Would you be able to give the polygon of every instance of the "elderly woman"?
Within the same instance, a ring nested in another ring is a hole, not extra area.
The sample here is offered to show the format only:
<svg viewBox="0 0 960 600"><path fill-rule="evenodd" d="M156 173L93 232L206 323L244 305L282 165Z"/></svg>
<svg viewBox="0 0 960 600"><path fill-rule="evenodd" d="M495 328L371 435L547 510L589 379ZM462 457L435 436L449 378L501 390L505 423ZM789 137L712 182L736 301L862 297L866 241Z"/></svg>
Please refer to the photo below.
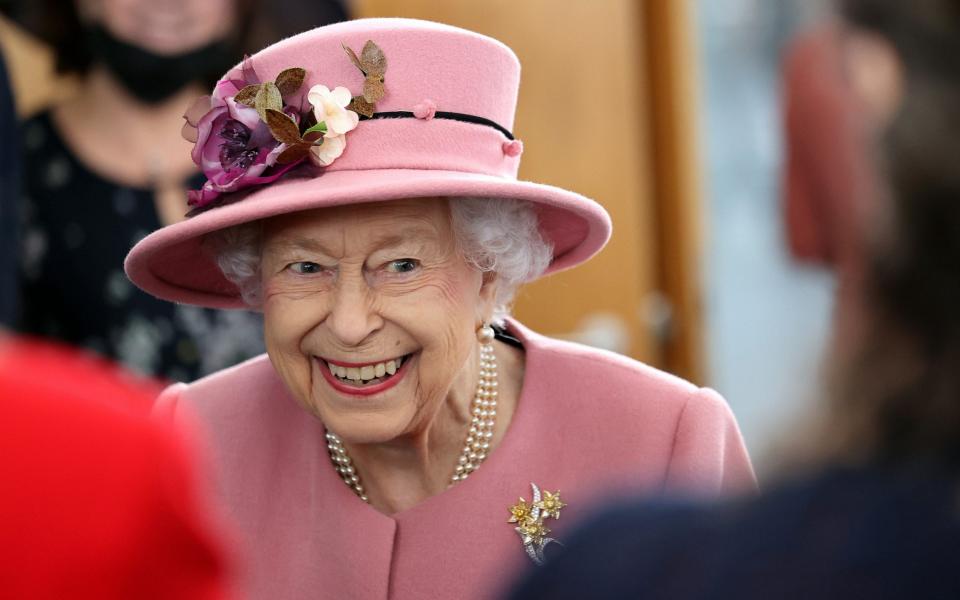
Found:
<svg viewBox="0 0 960 600"><path fill-rule="evenodd" d="M598 204L572 192L516 180L521 144L511 135L520 66L510 49L487 37L434 23L388 19L355 21L313 30L269 47L238 66L188 112L185 133L195 143L194 156L210 180L191 195L192 218L150 234L133 249L125 266L134 283L161 298L213 307L255 307L264 313L267 355L196 382L172 387L160 399L160 410L197 427L207 436L220 500L237 526L245 551L242 590L256 598L469 598L490 595L511 571L543 559L598 495L629 490L715 494L753 488L752 470L733 417L720 396L623 357L542 337L509 318L505 308L521 283L583 262L603 247L611 231L608 215Z"/></svg>

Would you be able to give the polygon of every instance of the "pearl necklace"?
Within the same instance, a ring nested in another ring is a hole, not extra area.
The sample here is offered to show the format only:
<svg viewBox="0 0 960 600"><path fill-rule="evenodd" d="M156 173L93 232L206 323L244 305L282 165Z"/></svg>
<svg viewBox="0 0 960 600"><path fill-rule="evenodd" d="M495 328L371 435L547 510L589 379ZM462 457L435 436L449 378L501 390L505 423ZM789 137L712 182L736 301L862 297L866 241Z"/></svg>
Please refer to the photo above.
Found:
<svg viewBox="0 0 960 600"><path fill-rule="evenodd" d="M465 479L472 473L478 469L489 453L495 424L498 390L498 369L493 347L490 343L482 343L480 353L480 375L475 396L473 401L471 423L463 450L458 459L449 486ZM339 437L330 431L326 435L328 449L332 463L346 485L352 489L359 498L365 502L370 502L357 472Z"/></svg>

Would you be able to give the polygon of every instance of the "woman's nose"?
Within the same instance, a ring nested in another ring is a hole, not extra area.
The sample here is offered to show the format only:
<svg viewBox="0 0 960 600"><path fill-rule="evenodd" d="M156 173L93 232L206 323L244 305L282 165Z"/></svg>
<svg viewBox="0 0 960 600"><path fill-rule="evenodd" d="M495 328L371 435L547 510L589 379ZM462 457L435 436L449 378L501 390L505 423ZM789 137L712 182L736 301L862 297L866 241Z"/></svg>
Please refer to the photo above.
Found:
<svg viewBox="0 0 960 600"><path fill-rule="evenodd" d="M357 346L361 344L372 334L381 328L383 321L379 314L374 308L370 291L363 279L359 281L341 281L334 292L335 296L333 306L327 318L328 327L336 338L346 346Z"/></svg>

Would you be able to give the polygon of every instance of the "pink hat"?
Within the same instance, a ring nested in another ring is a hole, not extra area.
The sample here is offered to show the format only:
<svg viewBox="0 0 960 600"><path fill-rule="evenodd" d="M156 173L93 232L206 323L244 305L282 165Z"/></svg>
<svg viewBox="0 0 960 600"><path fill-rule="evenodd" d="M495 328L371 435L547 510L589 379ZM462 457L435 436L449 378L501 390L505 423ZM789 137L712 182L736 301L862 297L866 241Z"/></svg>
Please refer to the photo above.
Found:
<svg viewBox="0 0 960 600"><path fill-rule="evenodd" d="M186 114L185 136L196 142L193 157L209 179L202 189L190 193L191 217L161 229L141 240L128 255L124 265L129 278L144 291L168 300L222 308L244 307L238 288L223 276L212 257L200 245L206 233L281 214L330 206L421 197L476 197L511 198L529 201L537 210L542 236L554 246L554 256L547 273L567 269L590 258L604 246L612 230L608 214L599 204L574 192L516 179L522 144L511 135L519 82L519 61L510 49L494 39L451 26L409 19L368 19L335 24L299 34L268 47L231 70L213 91Z"/></svg>

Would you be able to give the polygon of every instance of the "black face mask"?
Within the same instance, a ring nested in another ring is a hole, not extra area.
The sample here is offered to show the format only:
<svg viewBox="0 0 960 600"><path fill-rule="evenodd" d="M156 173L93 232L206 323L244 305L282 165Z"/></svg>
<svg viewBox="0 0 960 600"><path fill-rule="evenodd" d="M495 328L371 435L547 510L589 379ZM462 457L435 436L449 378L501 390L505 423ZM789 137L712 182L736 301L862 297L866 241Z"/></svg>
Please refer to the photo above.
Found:
<svg viewBox="0 0 960 600"><path fill-rule="evenodd" d="M118 39L100 25L87 29L88 45L95 61L103 63L125 88L134 96L145 103L152 104L163 101L187 85L196 82L207 83L207 79L215 78L232 66L234 62L229 44L221 40L183 54L173 55L160 55Z"/></svg>

